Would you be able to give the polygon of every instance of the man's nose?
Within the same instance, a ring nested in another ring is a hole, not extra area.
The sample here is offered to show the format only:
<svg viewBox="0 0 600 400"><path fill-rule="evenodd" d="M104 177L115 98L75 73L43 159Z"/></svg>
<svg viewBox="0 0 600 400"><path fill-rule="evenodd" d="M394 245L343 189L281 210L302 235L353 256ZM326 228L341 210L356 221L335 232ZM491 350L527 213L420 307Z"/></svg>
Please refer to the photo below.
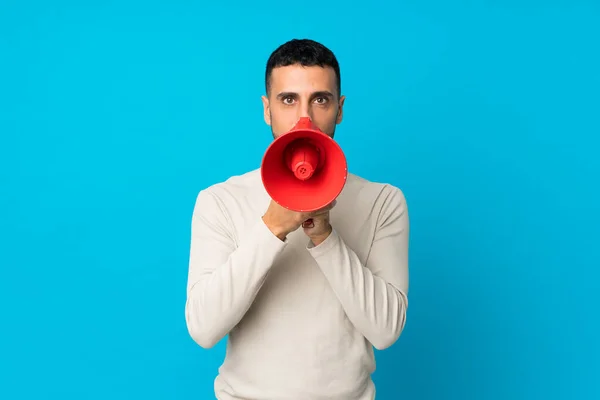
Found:
<svg viewBox="0 0 600 400"><path fill-rule="evenodd" d="M299 118L306 117L310 117L312 121L312 110L308 101L303 101L300 103L300 107L298 107L298 113L297 117Z"/></svg>

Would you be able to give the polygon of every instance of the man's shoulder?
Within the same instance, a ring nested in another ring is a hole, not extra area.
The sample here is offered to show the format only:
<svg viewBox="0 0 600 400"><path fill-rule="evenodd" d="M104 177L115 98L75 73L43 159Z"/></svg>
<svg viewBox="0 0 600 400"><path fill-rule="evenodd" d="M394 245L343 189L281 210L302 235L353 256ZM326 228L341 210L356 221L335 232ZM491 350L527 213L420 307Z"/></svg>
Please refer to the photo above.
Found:
<svg viewBox="0 0 600 400"><path fill-rule="evenodd" d="M235 197L238 196L243 196L261 189L262 187L261 178L259 169L255 169L247 172L232 176L223 181L211 184L211 185L201 190L200 193L209 193L219 198L231 196Z"/></svg>
<svg viewBox="0 0 600 400"><path fill-rule="evenodd" d="M402 202L406 202L405 196L402 190L397 186L388 182L370 180L356 174L348 173L347 182L344 188L344 194L358 199L362 197L369 198L374 200L380 198L384 200L392 200Z"/></svg>

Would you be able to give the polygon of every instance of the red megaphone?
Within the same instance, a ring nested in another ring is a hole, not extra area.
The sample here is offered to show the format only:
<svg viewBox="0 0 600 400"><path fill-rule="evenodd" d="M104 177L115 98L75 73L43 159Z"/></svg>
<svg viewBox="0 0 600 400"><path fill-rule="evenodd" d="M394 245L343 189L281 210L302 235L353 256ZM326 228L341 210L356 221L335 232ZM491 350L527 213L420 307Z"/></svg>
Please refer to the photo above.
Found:
<svg viewBox="0 0 600 400"><path fill-rule="evenodd" d="M347 174L347 164L345 156L339 145L330 137L318 129L308 117L302 117L293 128L273 141L264 154L261 167L261 174L264 187L272 199L285 208L300 212L310 212L322 208L335 200L341 192L346 182Z"/></svg>

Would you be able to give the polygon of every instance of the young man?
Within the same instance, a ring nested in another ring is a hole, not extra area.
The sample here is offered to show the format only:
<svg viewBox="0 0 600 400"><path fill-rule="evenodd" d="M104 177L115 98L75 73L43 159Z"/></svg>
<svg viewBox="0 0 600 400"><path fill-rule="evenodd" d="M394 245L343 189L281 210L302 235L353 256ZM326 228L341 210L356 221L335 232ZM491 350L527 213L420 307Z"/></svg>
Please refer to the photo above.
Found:
<svg viewBox="0 0 600 400"><path fill-rule="evenodd" d="M323 399L368 400L375 399L375 388L371 376L375 369L374 348L383 349L395 343L405 325L407 305L409 220L405 198L399 189L390 185L371 182L352 174L335 202L314 213L296 213L283 208L269 198L262 184L259 169L200 190L193 215L188 287L185 316L190 335L201 347L210 348L228 334L227 354L214 383L216 397L221 400L244 399ZM265 81L264 117L275 138L289 131L301 117L310 117L318 128L333 138L336 125L342 121L343 102L339 65L333 53L321 44L310 40L291 40L274 51L267 62ZM310 217L314 222L305 228L301 225Z"/></svg>

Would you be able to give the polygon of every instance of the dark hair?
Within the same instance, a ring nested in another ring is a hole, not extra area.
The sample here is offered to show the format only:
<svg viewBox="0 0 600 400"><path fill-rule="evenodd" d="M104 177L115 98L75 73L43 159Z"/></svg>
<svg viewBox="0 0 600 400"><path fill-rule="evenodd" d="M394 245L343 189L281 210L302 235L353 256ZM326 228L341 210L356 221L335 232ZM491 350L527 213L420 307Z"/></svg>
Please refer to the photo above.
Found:
<svg viewBox="0 0 600 400"><path fill-rule="evenodd" d="M304 66L312 66L331 67L335 71L337 78L337 83L338 95L341 95L341 83L340 68L337 60L333 52L322 44L310 39L293 39L277 47L270 56L267 62L265 76L265 87L268 94L270 87L270 81L272 70L277 67L287 66L297 64Z"/></svg>

